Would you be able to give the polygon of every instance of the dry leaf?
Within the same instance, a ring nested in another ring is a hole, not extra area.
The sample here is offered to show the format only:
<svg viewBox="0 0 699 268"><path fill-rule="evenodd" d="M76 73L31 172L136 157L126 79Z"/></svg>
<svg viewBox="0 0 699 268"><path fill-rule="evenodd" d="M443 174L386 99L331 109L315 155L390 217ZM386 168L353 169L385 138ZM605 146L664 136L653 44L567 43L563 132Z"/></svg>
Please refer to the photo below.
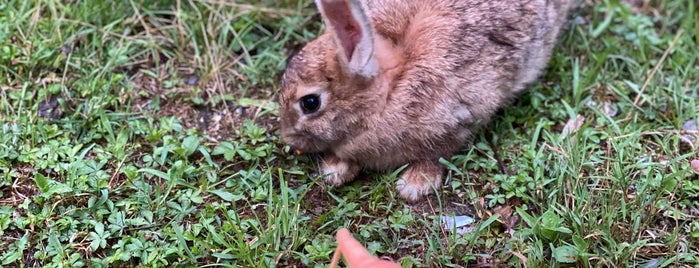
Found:
<svg viewBox="0 0 699 268"><path fill-rule="evenodd" d="M575 119L571 119L565 124L563 129L561 133L561 137L564 138L573 133L579 130L582 125L584 124L585 120L584 116L580 115L577 115Z"/></svg>

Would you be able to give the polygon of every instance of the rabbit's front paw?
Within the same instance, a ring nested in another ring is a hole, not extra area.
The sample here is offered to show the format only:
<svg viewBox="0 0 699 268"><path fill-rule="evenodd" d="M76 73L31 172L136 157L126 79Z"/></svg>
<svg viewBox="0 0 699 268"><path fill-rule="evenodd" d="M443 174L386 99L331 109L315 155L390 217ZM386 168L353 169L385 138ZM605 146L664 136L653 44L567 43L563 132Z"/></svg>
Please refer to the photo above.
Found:
<svg viewBox="0 0 699 268"><path fill-rule="evenodd" d="M400 196L406 200L413 202L430 193L433 188L438 190L441 186L443 168L438 162L428 161L411 163L403 172L397 182L396 188Z"/></svg>
<svg viewBox="0 0 699 268"><path fill-rule="evenodd" d="M355 179L361 168L358 164L351 162L342 160L332 155L324 157L322 162L323 166L322 170L324 175L326 176L326 181L330 184L335 186L339 186L344 184Z"/></svg>

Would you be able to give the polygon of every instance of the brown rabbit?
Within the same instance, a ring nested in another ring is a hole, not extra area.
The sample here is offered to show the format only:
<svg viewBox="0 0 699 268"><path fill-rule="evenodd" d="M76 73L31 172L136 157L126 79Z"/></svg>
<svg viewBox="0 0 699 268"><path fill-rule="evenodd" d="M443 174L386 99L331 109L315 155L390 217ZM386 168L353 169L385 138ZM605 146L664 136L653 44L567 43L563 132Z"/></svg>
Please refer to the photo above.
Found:
<svg viewBox="0 0 699 268"><path fill-rule="evenodd" d="M448 158L459 150L478 126L486 123L499 108L510 103L527 84L535 81L547 63L561 27L565 24L568 11L574 0L315 0L326 25L325 33L309 43L290 61L283 76L280 100L280 119L283 140L300 151L323 153L322 167L329 183L339 185L353 180L362 167L387 171L408 164L397 183L397 190L404 199L415 201L441 185L444 168L437 159Z"/></svg>

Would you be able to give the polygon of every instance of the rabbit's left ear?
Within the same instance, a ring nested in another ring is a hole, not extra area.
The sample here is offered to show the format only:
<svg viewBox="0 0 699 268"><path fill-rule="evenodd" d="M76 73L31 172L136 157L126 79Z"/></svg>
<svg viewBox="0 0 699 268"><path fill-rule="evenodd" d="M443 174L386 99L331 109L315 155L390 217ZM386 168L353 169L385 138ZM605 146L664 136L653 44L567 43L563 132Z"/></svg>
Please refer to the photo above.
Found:
<svg viewBox="0 0 699 268"><path fill-rule="evenodd" d="M343 66L351 75L359 75L366 78L370 78L378 75L378 62L375 55L374 46L374 30L367 16L358 0L316 0L316 4L320 11L325 23L327 29L332 32L339 49L338 52Z"/></svg>

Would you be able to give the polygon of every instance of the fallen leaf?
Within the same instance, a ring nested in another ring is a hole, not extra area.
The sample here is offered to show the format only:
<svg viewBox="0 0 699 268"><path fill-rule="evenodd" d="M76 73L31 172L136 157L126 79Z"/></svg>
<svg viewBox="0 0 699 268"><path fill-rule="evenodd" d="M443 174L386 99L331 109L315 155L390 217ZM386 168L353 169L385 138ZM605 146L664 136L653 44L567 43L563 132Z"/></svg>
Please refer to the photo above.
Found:
<svg viewBox="0 0 699 268"><path fill-rule="evenodd" d="M47 99L39 103L37 114L40 117L48 118L53 119L59 119L62 115L62 111L58 101L58 96L52 96Z"/></svg>
<svg viewBox="0 0 699 268"><path fill-rule="evenodd" d="M582 125L584 124L585 120L584 116L580 115L577 115L576 118L568 120L569 121L565 124L561 133L561 137L564 138L573 133L579 130Z"/></svg>

